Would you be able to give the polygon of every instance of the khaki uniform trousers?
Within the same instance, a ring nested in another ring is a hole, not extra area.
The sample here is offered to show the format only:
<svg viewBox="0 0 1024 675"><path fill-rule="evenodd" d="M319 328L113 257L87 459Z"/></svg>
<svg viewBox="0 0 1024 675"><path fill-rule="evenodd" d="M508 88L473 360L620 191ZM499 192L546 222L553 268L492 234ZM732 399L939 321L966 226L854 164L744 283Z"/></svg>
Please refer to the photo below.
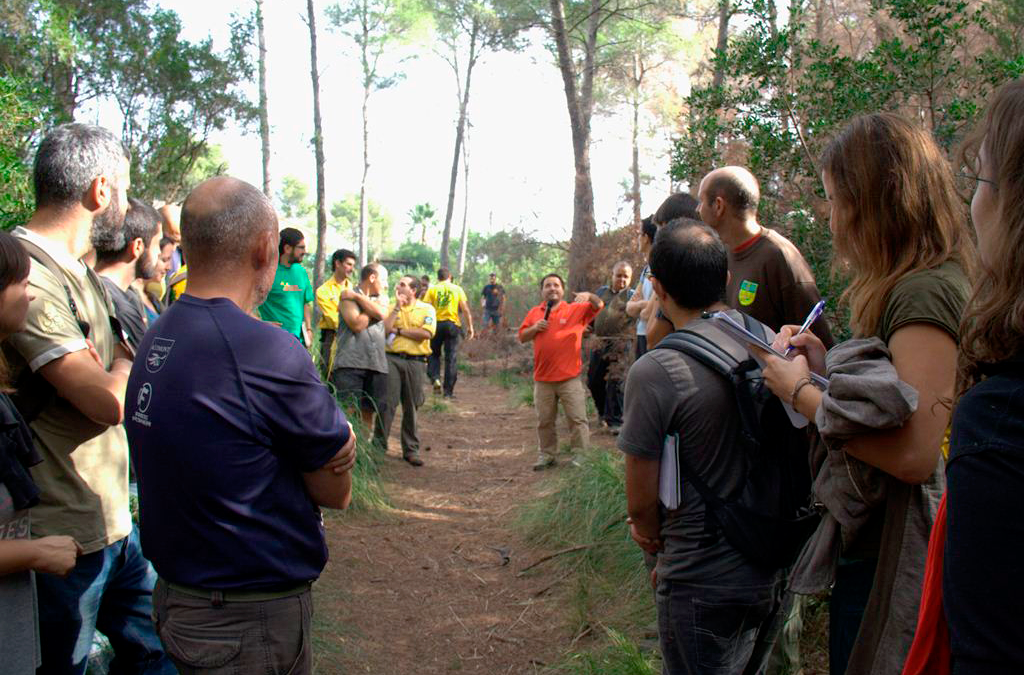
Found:
<svg viewBox="0 0 1024 675"><path fill-rule="evenodd" d="M535 381L534 399L537 416L537 424L539 447L539 455L541 459L554 458L558 448L556 425L558 404L560 401L569 427L572 448L576 451L586 451L589 440L589 429L586 413L586 397L584 387L580 379L576 377L560 382L543 382Z"/></svg>
<svg viewBox="0 0 1024 675"><path fill-rule="evenodd" d="M387 387L387 407L381 415L381 432L379 441L382 448L387 448L387 441L400 403L402 407L401 444L403 456L418 453L420 448L417 425L417 411L425 399L424 389L426 380L426 364L425 357L406 358L398 354L389 352L387 358L389 369Z"/></svg>

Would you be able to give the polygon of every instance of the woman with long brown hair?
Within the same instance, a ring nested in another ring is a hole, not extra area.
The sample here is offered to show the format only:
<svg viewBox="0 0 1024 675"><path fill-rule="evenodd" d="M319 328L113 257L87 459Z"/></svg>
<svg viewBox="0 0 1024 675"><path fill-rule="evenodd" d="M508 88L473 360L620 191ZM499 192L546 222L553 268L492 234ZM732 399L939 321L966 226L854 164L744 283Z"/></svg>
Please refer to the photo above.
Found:
<svg viewBox="0 0 1024 675"><path fill-rule="evenodd" d="M1020 293L1024 283L1024 79L1004 85L995 95L980 126L965 141L962 158L975 183L970 212L979 243L980 268L962 325L955 405L946 473L945 521L937 526L929 547L928 570L917 634L904 674L979 673L1024 673L1024 623L1018 613L1024 604L1024 523L1020 518L1024 488L1024 294Z"/></svg>
<svg viewBox="0 0 1024 675"><path fill-rule="evenodd" d="M830 221L836 260L851 281L842 298L849 307L854 338L878 338L890 355L897 378L913 387L918 393L917 407L901 425L883 429L870 428L829 449L839 449L848 474L866 476L863 488L881 497L850 507L866 510L863 526L843 538L835 568L830 609L830 673L892 673L900 669L914 634L927 538L944 485L939 459L949 421L948 403L954 392L958 330L969 289L967 275L973 266L974 250L950 166L929 134L916 123L894 114L882 113L856 117L828 146L822 158L822 180L831 206ZM799 355L792 361L769 357L763 374L770 389L813 421L825 395L809 384L809 370L826 375L825 349L811 333L794 336L799 327L784 327L775 346L797 348Z"/></svg>
<svg viewBox="0 0 1024 675"><path fill-rule="evenodd" d="M35 609L34 571L65 575L74 567L80 548L69 536L51 536L30 539L30 507L39 502L39 492L28 469L41 461L34 447L31 432L7 395L11 390L7 365L0 353L0 533L0 603L5 610L0 619L0 654L4 654L4 673L27 675L36 672L38 651ZM0 232L0 341L24 328L31 297L28 292L29 256L23 247L8 232Z"/></svg>

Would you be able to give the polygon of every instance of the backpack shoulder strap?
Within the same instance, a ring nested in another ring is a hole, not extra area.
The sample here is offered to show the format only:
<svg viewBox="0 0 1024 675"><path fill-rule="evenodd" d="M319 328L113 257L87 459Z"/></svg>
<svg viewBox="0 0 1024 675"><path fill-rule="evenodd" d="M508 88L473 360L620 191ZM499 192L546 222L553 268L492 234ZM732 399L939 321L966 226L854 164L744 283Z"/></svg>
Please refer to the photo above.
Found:
<svg viewBox="0 0 1024 675"><path fill-rule="evenodd" d="M39 263L50 272L65 291L67 298L69 307L80 329L84 323L80 315L77 304L72 295L71 290L67 282L63 272L50 255L42 248L36 244L22 237L17 237L19 242L33 260Z"/></svg>
<svg viewBox="0 0 1024 675"><path fill-rule="evenodd" d="M755 335L760 335L765 341L770 343L767 327L752 317L742 312L738 312L742 318L744 326L747 330Z"/></svg>
<svg viewBox="0 0 1024 675"><path fill-rule="evenodd" d="M683 329L668 335L657 344L656 349L670 349L688 355L726 378L730 380L732 371L739 362L731 354L708 338L696 332Z"/></svg>
<svg viewBox="0 0 1024 675"><path fill-rule="evenodd" d="M670 349L689 356L717 373L731 384L733 383L733 370L738 362L726 351L709 339L698 333L684 329L670 334L658 343L655 349ZM725 501L712 490L698 475L691 465L679 454L677 464L680 475L694 487L708 506L718 509Z"/></svg>

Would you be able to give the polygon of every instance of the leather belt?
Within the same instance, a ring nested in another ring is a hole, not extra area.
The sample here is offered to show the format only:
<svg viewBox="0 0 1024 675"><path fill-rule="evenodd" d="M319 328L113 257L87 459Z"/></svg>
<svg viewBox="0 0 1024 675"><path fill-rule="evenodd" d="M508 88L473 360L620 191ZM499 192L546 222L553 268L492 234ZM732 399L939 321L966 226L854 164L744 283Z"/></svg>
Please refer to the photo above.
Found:
<svg viewBox="0 0 1024 675"><path fill-rule="evenodd" d="M217 604L224 602L253 602L275 600L299 595L311 589L311 582L305 582L273 588L248 590L244 589L212 590L174 583L163 579L168 588L177 592L194 597L209 600Z"/></svg>
<svg viewBox="0 0 1024 675"><path fill-rule="evenodd" d="M403 353L395 352L387 352L388 355L394 356L405 359L426 362L428 359L428 357L424 355L412 355Z"/></svg>

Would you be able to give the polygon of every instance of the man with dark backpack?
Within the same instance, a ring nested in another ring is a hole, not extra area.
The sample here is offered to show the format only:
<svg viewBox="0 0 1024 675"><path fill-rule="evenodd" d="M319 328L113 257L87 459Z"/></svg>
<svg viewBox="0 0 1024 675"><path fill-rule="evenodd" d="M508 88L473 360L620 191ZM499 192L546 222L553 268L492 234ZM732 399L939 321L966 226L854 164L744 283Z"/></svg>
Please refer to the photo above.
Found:
<svg viewBox="0 0 1024 675"><path fill-rule="evenodd" d="M678 330L634 363L626 383L624 422L617 446L626 454L626 489L632 536L645 550L658 556L654 576L664 673L756 673L766 661L776 631L784 573L814 527L814 517L799 509L806 504L810 486L809 466L781 403L760 386L758 366L741 343L728 336L706 312L722 311L755 334L773 337L768 328L724 305L728 268L728 253L717 234L701 222L679 218L661 227L650 252L650 277L663 311Z"/></svg>

